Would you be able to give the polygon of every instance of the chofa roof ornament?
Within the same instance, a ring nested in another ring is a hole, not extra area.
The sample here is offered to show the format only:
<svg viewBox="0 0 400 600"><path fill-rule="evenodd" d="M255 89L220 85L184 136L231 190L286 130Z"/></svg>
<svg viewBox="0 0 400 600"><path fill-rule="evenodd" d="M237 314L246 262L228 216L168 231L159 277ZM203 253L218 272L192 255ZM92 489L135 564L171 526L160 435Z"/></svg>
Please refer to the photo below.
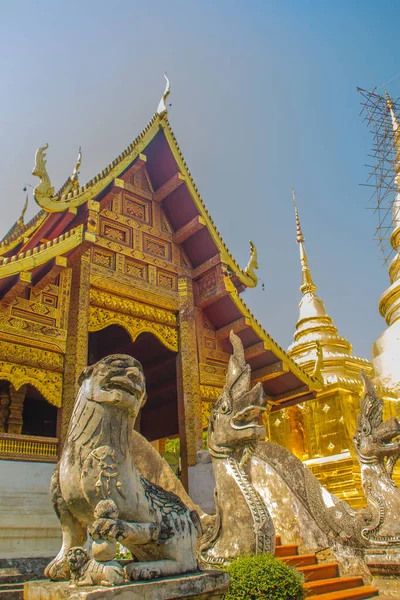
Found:
<svg viewBox="0 0 400 600"><path fill-rule="evenodd" d="M170 93L170 83L166 73L164 73L164 77L166 81L166 85L164 93L159 103L157 110L157 114L158 114L160 118L165 118L167 115L167 107L166 102L168 97Z"/></svg>
<svg viewBox="0 0 400 600"><path fill-rule="evenodd" d="M55 195L46 167L47 160L45 159L48 146L48 142L46 145L38 149L35 156L35 166L32 172L32 175L39 177L41 181L35 188L33 193L35 200L40 207L46 211L51 212L60 212L69 207L67 203L65 207L65 197L69 194L79 191L79 181L78 179L79 171L82 161L82 155L81 148L79 148L78 157L71 176L65 182L58 192ZM71 200L69 203L70 206L74 205Z"/></svg>

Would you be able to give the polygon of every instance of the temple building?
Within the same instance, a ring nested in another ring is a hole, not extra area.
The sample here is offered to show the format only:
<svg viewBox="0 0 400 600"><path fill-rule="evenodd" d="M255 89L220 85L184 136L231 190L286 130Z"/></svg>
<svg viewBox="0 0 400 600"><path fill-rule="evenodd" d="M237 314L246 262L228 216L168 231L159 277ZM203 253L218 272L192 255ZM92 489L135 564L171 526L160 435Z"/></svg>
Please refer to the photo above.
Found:
<svg viewBox="0 0 400 600"><path fill-rule="evenodd" d="M257 286L257 250L250 241L250 261L243 270L227 249L199 193L177 143L167 115L166 100L169 93L169 82L154 117L136 139L93 179L83 185L79 182L80 152L73 173L56 193L46 168L47 145L38 149L33 174L40 180L33 193L40 211L25 225L26 203L20 217L0 242L0 504L0 557L49 556L59 548L59 527L48 497L49 479L64 443L77 392L79 375L85 367L114 352L132 355L143 364L149 397L138 418L137 429L162 453L173 445L175 452L165 455L173 464L189 494L196 472L196 454L204 445L211 405L221 393L232 348L228 336L233 330L242 340L254 383L261 381L272 411L264 419L269 439L288 448L309 467L325 487L357 508L365 503L352 442L362 389L361 370L375 379L384 398L386 415L398 414L398 403L392 401L400 375L395 357L400 355L398 328L399 254L389 268L392 285L382 298L380 308L390 327L375 345L374 362L353 356L351 343L339 334L316 291L309 267L296 204L295 211L302 277L299 315L292 344L286 353L258 323L241 297L243 290ZM400 218L391 237L396 252L400 242ZM399 126L392 110L395 137ZM400 171L400 140L397 179Z"/></svg>
<svg viewBox="0 0 400 600"><path fill-rule="evenodd" d="M187 488L197 451L201 448L210 407L221 391L231 350L229 334L232 329L242 339L255 382L262 382L273 412L311 400L324 384L320 375L297 364L266 332L251 313L239 294L247 288L256 286L257 252L252 242L248 266L242 270L227 249L202 200L184 160L168 120L165 101L169 92L168 84L157 111L143 131L114 161L83 186L78 181L81 153L71 176L56 194L46 169L47 145L38 149L33 173L40 181L33 194L40 210L30 222L24 225L24 213L0 244L0 505L0 557L51 555L59 545L59 529L48 498L49 479L65 439L76 396L78 378L84 367L112 353L128 353L141 361L146 375L148 399L137 421L140 432L162 452L167 439L179 439L181 479Z"/></svg>

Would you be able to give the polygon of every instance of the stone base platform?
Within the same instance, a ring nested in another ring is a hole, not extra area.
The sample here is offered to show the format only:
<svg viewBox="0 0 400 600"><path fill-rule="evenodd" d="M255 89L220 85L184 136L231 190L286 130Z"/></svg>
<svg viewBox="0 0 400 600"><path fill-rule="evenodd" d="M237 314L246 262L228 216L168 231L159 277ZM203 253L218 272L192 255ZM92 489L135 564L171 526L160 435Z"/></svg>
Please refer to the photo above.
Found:
<svg viewBox="0 0 400 600"><path fill-rule="evenodd" d="M24 588L24 600L166 600L220 600L228 588L230 579L228 573L217 571L207 571L149 581L134 582L112 587L90 586L81 587L72 586L67 582L54 582L46 580L26 582Z"/></svg>
<svg viewBox="0 0 400 600"><path fill-rule="evenodd" d="M400 550L387 548L385 549L368 549L365 554L365 561L372 576L371 584L378 588L383 600L389 598L398 600L400 597Z"/></svg>

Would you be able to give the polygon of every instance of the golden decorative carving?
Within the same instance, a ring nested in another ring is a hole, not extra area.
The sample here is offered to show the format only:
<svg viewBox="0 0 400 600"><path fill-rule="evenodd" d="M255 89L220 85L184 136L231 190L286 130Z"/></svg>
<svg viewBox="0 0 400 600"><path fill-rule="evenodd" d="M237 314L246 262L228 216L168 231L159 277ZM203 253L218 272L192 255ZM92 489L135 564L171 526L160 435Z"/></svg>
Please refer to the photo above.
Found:
<svg viewBox="0 0 400 600"><path fill-rule="evenodd" d="M204 429L208 429L209 423L209 419L211 412L213 404L214 403L203 401L201 405L202 413L201 411L202 424L202 428Z"/></svg>
<svg viewBox="0 0 400 600"><path fill-rule="evenodd" d="M115 253L105 250L97 248L99 247L94 247L92 251L93 253L93 262L103 267L114 270L115 269L116 257Z"/></svg>
<svg viewBox="0 0 400 600"><path fill-rule="evenodd" d="M170 262L172 254L172 247L171 243L162 239L158 237L154 237L144 233L143 236L143 250L147 253Z"/></svg>
<svg viewBox="0 0 400 600"><path fill-rule="evenodd" d="M178 290L177 289L177 278L176 274L165 271L158 269L157 272L157 285L164 288L174 291Z"/></svg>
<svg viewBox="0 0 400 600"><path fill-rule="evenodd" d="M79 376L87 364L88 346L88 325L90 278L90 251L87 251L73 267L72 273L68 325L68 337L65 357L64 380L62 402L61 433L61 443L65 440L78 388L78 380Z"/></svg>
<svg viewBox="0 0 400 600"><path fill-rule="evenodd" d="M168 97L170 93L170 83L168 78L166 74L164 74L164 77L166 81L166 85L164 93L160 101L157 109L157 113L159 117L163 119L167 117L167 107L166 102Z"/></svg>
<svg viewBox="0 0 400 600"><path fill-rule="evenodd" d="M122 213L139 221L148 225L151 225L151 202L145 199L140 199L130 195L126 192L123 193L122 208Z"/></svg>
<svg viewBox="0 0 400 600"><path fill-rule="evenodd" d="M0 278L8 277L22 272L26 272L42 264L46 263L56 257L72 250L79 245L85 240L90 242L94 241L94 235L88 232L84 232L84 226L82 225L72 229L50 241L37 246L33 250L29 250L12 257L0 258Z"/></svg>
<svg viewBox="0 0 400 600"><path fill-rule="evenodd" d="M207 385L201 385L200 388L200 392L203 399L210 400L215 400L218 398L222 391L222 386L220 387L211 386Z"/></svg>
<svg viewBox="0 0 400 600"><path fill-rule="evenodd" d="M144 319L131 316L124 313L116 312L105 308L101 308L97 306L90 306L89 313L89 331L97 331L113 324L122 326L129 334L133 342L142 333L149 332L156 336L163 345L174 352L178 352L178 332L176 328Z"/></svg>
<svg viewBox="0 0 400 600"><path fill-rule="evenodd" d="M204 386L219 386L223 387L227 371L227 366L223 366L219 364L212 364L202 363L199 365L200 379L200 383Z"/></svg>
<svg viewBox="0 0 400 600"><path fill-rule="evenodd" d="M62 385L62 373L46 370L42 368L36 368L29 366L16 364L6 361L0 360L0 379L4 379L10 382L16 390L25 384L30 384L38 390L48 402L58 407L61 407Z"/></svg>
<svg viewBox="0 0 400 600"><path fill-rule="evenodd" d="M252 241L249 241L250 247L250 258L247 266L244 271L245 275L251 279L252 285L247 287L255 287L259 281L254 269L258 269L257 249Z"/></svg>
<svg viewBox="0 0 400 600"><path fill-rule="evenodd" d="M159 323L177 327L177 317L174 312L148 304L143 303L133 302L129 299L121 296L114 295L93 287L90 290L90 304L107 309L111 311L124 313L133 317L141 318Z"/></svg>
<svg viewBox="0 0 400 600"><path fill-rule="evenodd" d="M80 206L98 194L108 185L135 160L146 162L146 157L139 152L151 141L158 131L157 123L159 119L158 115L155 115L149 124L137 138L114 160L100 173L93 178L82 187L79 186L74 190L60 196L54 195L54 189L51 185L49 177L46 169L45 152L48 148L48 144L40 148L36 154L36 163L33 173L41 179L40 184L35 188L34 195L35 199L39 206L47 212L62 212L70 208Z"/></svg>
<svg viewBox="0 0 400 600"><path fill-rule="evenodd" d="M30 460L42 462L57 462L58 439L52 438L33 436L18 435L14 434L0 433L0 458L10 460Z"/></svg>
<svg viewBox="0 0 400 600"><path fill-rule="evenodd" d="M115 274L112 279L104 277L104 272L98 267L92 265L91 276L91 280L92 288L102 292L108 292L127 301L128 305L132 305L136 302L153 305L159 307L158 310L165 310L172 313L179 310L179 303L175 294L170 294L164 293L160 288L157 292L144 282L138 287L133 287L131 278L127 276L125 277L120 274Z"/></svg>
<svg viewBox="0 0 400 600"><path fill-rule="evenodd" d="M132 276L145 281L148 281L148 265L139 261L133 259L127 258L125 260L125 273Z"/></svg>
<svg viewBox="0 0 400 600"><path fill-rule="evenodd" d="M62 372L63 368L63 356L54 352L24 345L18 345L12 342L8 342L3 340L0 345L0 360L17 363L20 365L31 366L39 369L43 368L49 370Z"/></svg>
<svg viewBox="0 0 400 600"><path fill-rule="evenodd" d="M121 243L127 246L131 247L133 246L132 241L133 238L132 229L129 227L124 226L114 221L109 221L101 217L100 228L100 235L110 239L116 242Z"/></svg>

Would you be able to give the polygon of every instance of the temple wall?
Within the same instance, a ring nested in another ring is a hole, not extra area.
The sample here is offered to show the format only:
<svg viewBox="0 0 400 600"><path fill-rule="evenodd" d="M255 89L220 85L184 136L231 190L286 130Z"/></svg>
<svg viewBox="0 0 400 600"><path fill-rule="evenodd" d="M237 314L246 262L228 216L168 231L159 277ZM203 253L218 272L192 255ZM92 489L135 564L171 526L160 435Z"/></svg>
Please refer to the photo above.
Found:
<svg viewBox="0 0 400 600"><path fill-rule="evenodd" d="M61 532L59 523L52 506L49 493L51 476L54 469L54 464L48 463L13 461L0 460L0 558L51 557L56 555L61 545Z"/></svg>

